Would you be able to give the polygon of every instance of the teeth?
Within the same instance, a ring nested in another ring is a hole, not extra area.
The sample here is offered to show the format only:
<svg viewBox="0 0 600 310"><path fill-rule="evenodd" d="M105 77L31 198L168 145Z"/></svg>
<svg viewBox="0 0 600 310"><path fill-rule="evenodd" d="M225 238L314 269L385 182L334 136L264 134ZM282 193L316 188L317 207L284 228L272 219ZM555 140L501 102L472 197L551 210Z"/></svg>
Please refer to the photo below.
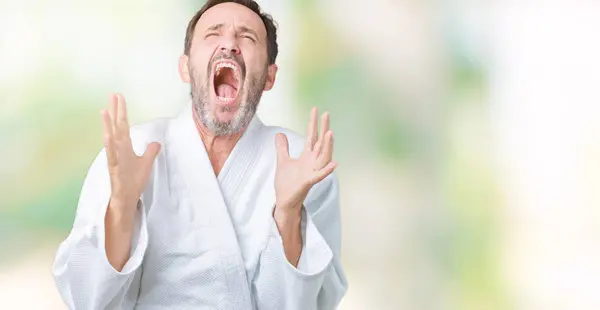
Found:
<svg viewBox="0 0 600 310"><path fill-rule="evenodd" d="M237 72L237 66L234 65L234 64L227 62L220 62L222 63L218 63L216 68L218 73L221 68L230 68L236 72Z"/></svg>
<svg viewBox="0 0 600 310"><path fill-rule="evenodd" d="M238 70L237 66L231 63L227 62L220 62L222 63L218 63L216 67L216 76L218 76L219 75L222 68L231 68L234 72L234 74L237 80L238 74Z"/></svg>
<svg viewBox="0 0 600 310"><path fill-rule="evenodd" d="M234 98L230 98L218 96L218 99L221 101L226 102L230 102L234 100Z"/></svg>

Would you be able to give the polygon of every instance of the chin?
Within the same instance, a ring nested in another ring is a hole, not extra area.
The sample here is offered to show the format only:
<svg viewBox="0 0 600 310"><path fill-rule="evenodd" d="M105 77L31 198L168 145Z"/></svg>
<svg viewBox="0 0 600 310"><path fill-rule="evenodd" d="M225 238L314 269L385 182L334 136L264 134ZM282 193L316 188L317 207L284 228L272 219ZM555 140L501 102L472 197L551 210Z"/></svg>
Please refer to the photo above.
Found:
<svg viewBox="0 0 600 310"><path fill-rule="evenodd" d="M214 120L219 123L230 123L237 117L239 110L239 106L225 106L227 107L220 106L216 106L213 113Z"/></svg>

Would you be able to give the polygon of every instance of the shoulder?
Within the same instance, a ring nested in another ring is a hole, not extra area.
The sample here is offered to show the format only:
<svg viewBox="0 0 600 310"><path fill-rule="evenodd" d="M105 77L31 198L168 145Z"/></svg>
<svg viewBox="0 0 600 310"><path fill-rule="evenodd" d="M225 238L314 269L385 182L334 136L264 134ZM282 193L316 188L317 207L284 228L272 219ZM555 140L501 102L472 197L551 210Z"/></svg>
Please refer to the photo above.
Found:
<svg viewBox="0 0 600 310"><path fill-rule="evenodd" d="M130 128L130 134L133 147L136 153L143 153L148 144L153 142L157 142L164 145L165 139L165 134L167 130L170 119L168 118L158 118L153 120L135 125Z"/></svg>
<svg viewBox="0 0 600 310"><path fill-rule="evenodd" d="M290 154L293 157L298 157L301 153L304 147L305 137L302 135L290 129L283 127L275 126L271 126L263 125L263 136L267 142L274 146L274 141L275 137L278 133L282 133L287 137Z"/></svg>
<svg viewBox="0 0 600 310"><path fill-rule="evenodd" d="M136 154L140 156L144 153L149 143L156 142L164 145L165 137L165 133L170 119L165 118L163 119L156 119L135 125L130 127L130 136L133 149ZM103 147L97 154L89 170L106 170L106 149Z"/></svg>

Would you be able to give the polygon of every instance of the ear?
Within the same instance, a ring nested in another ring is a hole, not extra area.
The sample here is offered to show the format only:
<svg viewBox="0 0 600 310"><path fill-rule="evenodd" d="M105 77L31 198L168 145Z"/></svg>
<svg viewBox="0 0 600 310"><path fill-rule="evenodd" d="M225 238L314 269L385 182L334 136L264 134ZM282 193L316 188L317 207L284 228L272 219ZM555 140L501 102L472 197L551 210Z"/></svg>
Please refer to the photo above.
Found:
<svg viewBox="0 0 600 310"><path fill-rule="evenodd" d="M278 70L278 66L275 64L273 64L268 67L268 72L267 79L265 84L264 91L268 91L272 89L274 85L276 79L276 75Z"/></svg>
<svg viewBox="0 0 600 310"><path fill-rule="evenodd" d="M187 55L182 55L179 60L178 69L180 77L182 81L189 84L191 80L188 66L189 58Z"/></svg>

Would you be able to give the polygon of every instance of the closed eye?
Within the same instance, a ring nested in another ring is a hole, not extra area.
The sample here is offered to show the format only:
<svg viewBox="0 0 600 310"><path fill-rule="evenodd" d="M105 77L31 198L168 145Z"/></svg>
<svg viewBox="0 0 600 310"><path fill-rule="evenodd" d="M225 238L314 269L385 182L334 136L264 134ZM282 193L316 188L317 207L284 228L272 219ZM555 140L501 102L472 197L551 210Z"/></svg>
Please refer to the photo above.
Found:
<svg viewBox="0 0 600 310"><path fill-rule="evenodd" d="M239 36L250 40L254 43L257 43L258 41L258 36L256 32L248 27L242 26L240 26L237 30Z"/></svg>
<svg viewBox="0 0 600 310"><path fill-rule="evenodd" d="M205 39L210 37L219 35L219 33L217 32L209 32L207 33L206 33L204 37L205 37Z"/></svg>
<svg viewBox="0 0 600 310"><path fill-rule="evenodd" d="M256 41L252 36L248 35L242 35L242 38L248 39L252 41L254 43L256 43Z"/></svg>

